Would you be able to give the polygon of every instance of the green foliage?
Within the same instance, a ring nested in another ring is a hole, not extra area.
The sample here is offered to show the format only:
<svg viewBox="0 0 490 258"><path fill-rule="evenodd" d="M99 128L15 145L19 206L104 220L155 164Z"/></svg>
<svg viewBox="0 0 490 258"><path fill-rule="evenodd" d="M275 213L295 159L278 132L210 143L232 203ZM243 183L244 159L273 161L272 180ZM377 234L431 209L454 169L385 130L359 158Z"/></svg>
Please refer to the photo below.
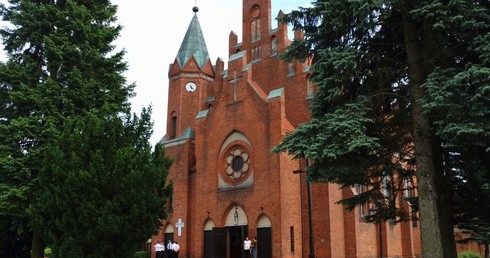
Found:
<svg viewBox="0 0 490 258"><path fill-rule="evenodd" d="M148 253L149 252L143 251L137 251L136 253L135 251L134 258L147 258L149 256Z"/></svg>
<svg viewBox="0 0 490 258"><path fill-rule="evenodd" d="M405 187L399 179L410 178L414 175L412 138L411 131L409 97L406 80L405 55L401 54L403 43L401 25L397 16L399 12L380 1L316 1L313 8L304 8L286 15L284 21L292 23L297 28L305 31L305 38L294 42L282 56L287 59L294 58L302 59L306 56L313 57L312 71L316 71L309 77L318 87L312 102L311 111L313 119L297 128L292 134L288 135L275 151L285 150L299 158L307 158L315 161L307 170L310 180L334 182L344 187L351 187L358 184L369 186L372 190L352 198L340 200L349 210L360 204L385 199L387 205L377 215L366 219L382 219L406 220L410 211L404 211L402 206L397 206L397 196ZM380 185L380 178L390 178L385 185ZM386 196L382 192L388 189L390 193Z"/></svg>
<svg viewBox="0 0 490 258"><path fill-rule="evenodd" d="M482 258L480 254L472 251L467 251L469 250L465 251L464 251L458 254L458 258Z"/></svg>
<svg viewBox="0 0 490 258"><path fill-rule="evenodd" d="M273 150L287 152L298 158L311 159L313 164L307 170L309 180L335 182L344 187L367 185L369 190L339 202L351 209L362 203L374 203L382 200L383 204L375 216L368 216L368 221L394 219L399 222L411 217L397 202L400 193L407 190L402 181L414 177L416 161L434 166L418 173L441 179L428 183L437 186L431 197L429 191L418 190L421 198L411 203L421 203L420 207L436 207L426 205L429 200L452 200L437 207L451 207L450 212L455 215L454 224L478 220L488 222L488 199L490 144L490 9L486 1L469 1L459 0L442 2L437 0L411 1L368 1L318 0L309 8L301 8L284 16L281 20L304 32L304 39L295 39L282 56L285 60L310 58L314 73L309 77L318 87L311 105L312 120L301 125ZM437 208L438 218L445 219L443 208ZM424 250L437 249L424 244ZM420 177L418 182L421 186L426 177ZM422 225L422 229L429 229L432 225ZM420 149L428 150L421 155Z"/></svg>
<svg viewBox="0 0 490 258"><path fill-rule="evenodd" d="M28 257L30 253L30 249L28 245L32 242L32 234L19 234L20 229L12 225L19 225L13 222L13 220L16 219L9 216L4 215L0 217L0 230L1 228L0 237L0 257Z"/></svg>
<svg viewBox="0 0 490 258"><path fill-rule="evenodd" d="M44 250L44 254L45 256L53 254L52 253L52 249L50 247L46 247Z"/></svg>
<svg viewBox="0 0 490 258"><path fill-rule="evenodd" d="M488 187L490 180L490 174L485 166L481 165L482 161L480 159L486 156L481 153L474 153L464 152L450 155L445 160L448 165L451 169L446 172L452 177L450 178L452 187L450 207L452 207L454 224L462 231L468 233L470 237L465 240L470 240L488 245L490 242L490 191Z"/></svg>
<svg viewBox="0 0 490 258"><path fill-rule="evenodd" d="M448 179L449 196L451 211L453 215L453 223L462 230L470 233L473 240L488 245L490 238L490 192L486 186L490 183L490 67L490 10L488 5L467 1L452 1L447 5L440 8L435 5L417 9L414 13L417 17L434 19L434 23L431 29L437 32L452 31L446 37L441 39L448 46L445 51L448 56L443 59L438 60L438 65L428 76L423 86L426 90L426 96L421 101L426 113L433 119L437 135L442 143L444 167L444 171ZM429 8L438 8L444 10L436 15Z"/></svg>
<svg viewBox="0 0 490 258"><path fill-rule="evenodd" d="M52 245L56 257L91 257L126 256L133 253L142 241L143 242L161 226L161 221L166 215L163 208L170 189L164 187L166 178L171 161L164 157L163 147L158 145L153 154L147 138L150 126L149 113L144 112L142 118L117 117L101 118L92 114L82 118L67 120L62 133L58 139L48 146L44 154L41 173L36 182L36 186L43 189L30 211L35 218L34 224L43 230L44 234Z"/></svg>
<svg viewBox="0 0 490 258"><path fill-rule="evenodd" d="M115 51L112 42L118 37L121 27L116 24L116 7L108 1L86 1L78 0L56 1L12 0L6 5L0 5L0 15L7 24L0 32L9 61L0 64L0 155L0 204L1 256L23 257L32 252L34 256L42 256L43 246L34 246L29 242L52 244L54 254L63 257L75 257L95 255L111 248L132 255L136 241L145 240L159 227L159 219L164 217L162 206L168 190L162 182L169 164L159 146L153 154L148 143L151 132L150 111L144 111L141 118L130 118L128 100L133 94L134 85L128 85L123 73L128 68L123 59L123 51Z"/></svg>

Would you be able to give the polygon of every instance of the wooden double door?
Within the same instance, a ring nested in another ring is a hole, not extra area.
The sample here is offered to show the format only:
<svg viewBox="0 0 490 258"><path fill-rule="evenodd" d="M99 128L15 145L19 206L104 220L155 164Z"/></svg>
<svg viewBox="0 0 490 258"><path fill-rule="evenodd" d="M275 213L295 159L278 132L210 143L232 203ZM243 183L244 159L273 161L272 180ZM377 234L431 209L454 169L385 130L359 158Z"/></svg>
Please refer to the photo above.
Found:
<svg viewBox="0 0 490 258"><path fill-rule="evenodd" d="M215 227L210 231L204 231L204 258L244 258L244 253L242 249L242 244L246 237L248 228L247 226L233 226L231 227L225 227L221 228Z"/></svg>
<svg viewBox="0 0 490 258"><path fill-rule="evenodd" d="M212 230L204 231L204 258L244 258L245 254L243 250L243 242L248 235L250 239L253 237L248 234L248 226L233 226L229 227L225 227L221 228L215 227ZM270 228L265 229L267 230L257 229L258 247L259 258L267 258L271 257L271 233Z"/></svg>

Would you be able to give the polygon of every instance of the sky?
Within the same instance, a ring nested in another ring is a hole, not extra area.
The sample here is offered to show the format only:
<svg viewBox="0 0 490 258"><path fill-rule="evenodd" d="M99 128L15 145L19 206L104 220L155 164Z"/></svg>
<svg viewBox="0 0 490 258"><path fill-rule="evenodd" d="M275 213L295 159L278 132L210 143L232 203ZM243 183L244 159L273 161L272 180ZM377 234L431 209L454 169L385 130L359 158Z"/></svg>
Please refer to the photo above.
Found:
<svg viewBox="0 0 490 258"><path fill-rule="evenodd" d="M140 114L142 107L147 107L151 105L153 109L152 118L154 122L153 133L150 142L153 146L165 135L167 110L168 78L168 67L174 61L185 34L194 14L191 8L196 4L199 8L198 17L204 36L212 64L219 58L223 59L226 65L228 58L228 36L232 30L238 35L238 41L241 42L242 36L242 0L178 0L174 1L164 0L112 0L112 3L118 5L118 11L117 16L118 22L123 28L119 37L114 43L118 50L125 50L125 60L128 64L128 70L125 74L128 83L136 83L135 92L136 96L131 99L132 112ZM280 9L285 13L302 6L309 6L312 0L272 0L272 29L277 27L276 17ZM0 4L8 1L0 0Z"/></svg>
<svg viewBox="0 0 490 258"><path fill-rule="evenodd" d="M174 61L187 29L194 14L191 8L196 4L199 8L198 16L211 60L214 65L218 57L223 59L227 64L228 58L228 36L232 30L237 34L240 42L242 38L242 0L180 0L176 1L160 0L113 0L113 3L119 6L118 13L118 21L124 27L116 43L119 47L123 47L126 52L125 58L129 65L129 69L125 74L129 82L136 82L136 96L132 100L132 111L139 113L142 107L153 106L152 118L154 122L154 132L150 140L151 144L155 145L165 134L166 127L168 83L168 67ZM272 27L277 28L276 17L280 9L286 13L301 6L308 6L312 0L272 0Z"/></svg>

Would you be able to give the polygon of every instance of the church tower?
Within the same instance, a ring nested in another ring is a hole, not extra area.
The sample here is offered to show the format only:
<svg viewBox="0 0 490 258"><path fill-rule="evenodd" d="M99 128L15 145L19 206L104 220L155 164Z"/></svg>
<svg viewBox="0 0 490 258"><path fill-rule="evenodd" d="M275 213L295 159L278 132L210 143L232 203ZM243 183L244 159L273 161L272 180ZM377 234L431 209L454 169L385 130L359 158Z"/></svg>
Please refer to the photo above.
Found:
<svg viewBox="0 0 490 258"><path fill-rule="evenodd" d="M248 50L248 60L253 60L258 58L264 50L263 48L264 42L268 41L268 36L271 29L271 1L267 0L255 0L251 1L247 0L243 0L243 7L242 11L243 19L243 35L244 35L242 44L244 49Z"/></svg>
<svg viewBox="0 0 490 258"><path fill-rule="evenodd" d="M416 240L420 231L414 226L407 223L400 226L384 223L380 229L362 220L367 210L346 211L337 201L358 194L357 188L339 190L340 186L331 184L306 184L306 174L300 173L308 163L294 158L286 153L272 153L272 149L279 144L285 135L310 119L308 108L315 88L307 79L311 75L310 64L297 61L287 62L279 57L290 43L286 24L278 24L277 28L271 28L271 0L242 0L242 42L238 42L238 36L232 31L228 38L229 53L227 67L219 57L213 67L211 62L197 14L200 8L192 8L194 13L175 59L169 68L167 131L161 142L165 147L166 155L174 160L167 177L168 183L173 184L173 192L166 209L168 216L162 222L162 228L152 239L152 245L157 241L177 241L180 246L180 257L244 258L243 243L247 236L258 241L256 252L260 258L307 258L315 253L315 257L376 257L378 246L382 246L384 254L400 257L414 257L420 253L420 245ZM302 38L302 33L294 32L294 38ZM280 10L276 18L284 15Z"/></svg>
<svg viewBox="0 0 490 258"><path fill-rule="evenodd" d="M213 84L215 75L213 67L210 61L209 55L202 30L197 15L199 9L196 5L193 9L194 15L188 28L174 62L170 67L169 72L169 99L167 121L167 130L166 137L168 140L173 139L184 133L186 129L190 126L196 115L204 106L208 96L212 95L213 89Z"/></svg>

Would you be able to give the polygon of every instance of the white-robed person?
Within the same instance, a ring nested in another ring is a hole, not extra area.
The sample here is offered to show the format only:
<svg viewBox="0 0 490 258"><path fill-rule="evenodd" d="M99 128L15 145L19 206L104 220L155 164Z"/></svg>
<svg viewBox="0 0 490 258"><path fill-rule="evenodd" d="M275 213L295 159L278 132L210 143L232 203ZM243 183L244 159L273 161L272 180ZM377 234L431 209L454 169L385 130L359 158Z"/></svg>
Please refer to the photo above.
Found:
<svg viewBox="0 0 490 258"><path fill-rule="evenodd" d="M166 247L167 251L167 256L168 258L172 258L174 257L174 253L172 249L173 244L171 239L169 239Z"/></svg>
<svg viewBox="0 0 490 258"><path fill-rule="evenodd" d="M162 243L161 241L157 241L157 242L154 246L156 258L163 258L163 253L165 249L165 247Z"/></svg>
<svg viewBox="0 0 490 258"><path fill-rule="evenodd" d="M178 242L174 241L172 245L172 249L174 254L173 253L174 257L173 255L174 258L178 258L180 248L180 244L179 246Z"/></svg>
<svg viewBox="0 0 490 258"><path fill-rule="evenodd" d="M244 253L246 258L250 258L251 250L252 241L250 240L248 236L247 236L245 240L244 239L243 247Z"/></svg>

